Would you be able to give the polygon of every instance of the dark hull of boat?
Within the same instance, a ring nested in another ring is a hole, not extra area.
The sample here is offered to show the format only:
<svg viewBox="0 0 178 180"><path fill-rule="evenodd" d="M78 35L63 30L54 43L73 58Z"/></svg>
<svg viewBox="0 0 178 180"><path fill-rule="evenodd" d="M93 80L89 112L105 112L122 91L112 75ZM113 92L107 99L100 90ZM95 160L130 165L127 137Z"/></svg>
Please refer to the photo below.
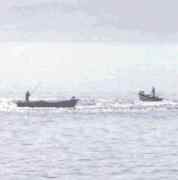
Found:
<svg viewBox="0 0 178 180"><path fill-rule="evenodd" d="M58 101L41 101L43 100L35 101L28 101L30 102L22 101L18 101L14 102L16 103L18 107L24 107L39 108L52 108L50 107L57 108L68 108L75 107L76 103L77 105L78 99L70 99L72 100Z"/></svg>
<svg viewBox="0 0 178 180"><path fill-rule="evenodd" d="M139 94L139 99L142 101L146 101L153 102L162 101L163 99L156 96L155 97L148 95L143 95Z"/></svg>

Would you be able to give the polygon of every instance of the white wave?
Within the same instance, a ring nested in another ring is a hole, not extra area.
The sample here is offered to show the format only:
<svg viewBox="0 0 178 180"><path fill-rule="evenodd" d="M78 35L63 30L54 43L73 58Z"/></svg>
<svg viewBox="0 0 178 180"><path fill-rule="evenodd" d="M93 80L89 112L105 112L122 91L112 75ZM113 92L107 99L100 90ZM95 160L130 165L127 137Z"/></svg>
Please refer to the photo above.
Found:
<svg viewBox="0 0 178 180"><path fill-rule="evenodd" d="M99 112L97 111L104 112L116 112L123 111L121 112L130 111L141 111L160 110L164 110L177 109L178 107L178 102L167 100L166 100L159 102L143 102L138 100L134 101L127 101L115 99L114 98L112 99L97 99L95 100L95 104L91 105L90 105L83 103L79 104L77 107L77 109L82 111L86 111Z"/></svg>
<svg viewBox="0 0 178 180"><path fill-rule="evenodd" d="M165 100L160 102L143 102L138 100L132 101L128 101L120 99L114 98L95 98L97 99L89 98L84 98L80 100L75 109L73 108L58 108L60 109L52 108L38 108L39 111L39 109L43 111L43 110L67 112L75 112L73 111L82 112L130 112L137 111L135 112L162 110L174 110L178 109L178 102L169 100ZM18 108L12 99L1 98L0 101L0 111L28 111L33 109L31 108Z"/></svg>
<svg viewBox="0 0 178 180"><path fill-rule="evenodd" d="M17 108L16 104L12 102L14 101L10 100L12 99L2 98L0 100L0 111L12 111Z"/></svg>

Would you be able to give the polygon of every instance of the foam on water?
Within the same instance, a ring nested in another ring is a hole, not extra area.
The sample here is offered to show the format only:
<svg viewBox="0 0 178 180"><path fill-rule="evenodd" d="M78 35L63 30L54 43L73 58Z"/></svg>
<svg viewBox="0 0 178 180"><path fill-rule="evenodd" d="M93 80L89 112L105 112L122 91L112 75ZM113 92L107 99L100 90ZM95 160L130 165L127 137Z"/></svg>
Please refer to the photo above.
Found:
<svg viewBox="0 0 178 180"><path fill-rule="evenodd" d="M77 109L81 110L82 111L98 111L103 112L101 111L112 112L117 112L139 111L147 111L158 110L162 110L177 109L178 107L178 102L169 100L165 100L160 102L142 102L138 100L132 101L131 100L129 101L117 99L110 99L98 98L100 99L91 100L92 103L91 104L89 100L85 101L85 99L81 100L77 107Z"/></svg>
<svg viewBox="0 0 178 180"><path fill-rule="evenodd" d="M18 108L12 99L1 98L0 101L0 111L28 111L33 109L33 110L37 109L54 111L71 112L75 111L80 112L93 112L97 113L98 112L134 112L155 111L175 110L178 109L178 102L176 101L166 100L159 102L142 102L138 100L133 101L133 100L127 101L129 100L123 100L115 98L95 98L97 99L89 98L81 98L79 102L75 108Z"/></svg>
<svg viewBox="0 0 178 180"><path fill-rule="evenodd" d="M16 106L11 99L3 98L1 98L0 101L0 111L12 111L16 109Z"/></svg>

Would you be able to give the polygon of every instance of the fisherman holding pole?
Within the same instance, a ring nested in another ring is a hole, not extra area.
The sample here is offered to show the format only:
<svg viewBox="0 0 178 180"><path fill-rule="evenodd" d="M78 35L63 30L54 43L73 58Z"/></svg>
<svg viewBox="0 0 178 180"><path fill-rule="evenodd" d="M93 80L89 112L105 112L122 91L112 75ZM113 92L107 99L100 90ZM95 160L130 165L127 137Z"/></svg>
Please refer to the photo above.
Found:
<svg viewBox="0 0 178 180"><path fill-rule="evenodd" d="M155 97L155 87L152 87L152 96Z"/></svg>
<svg viewBox="0 0 178 180"><path fill-rule="evenodd" d="M30 94L29 89L25 94L25 101L28 102L29 102L29 99L31 95L31 92L33 95L33 92L37 90L37 89L41 83L38 83L33 89L33 91L32 89Z"/></svg>
<svg viewBox="0 0 178 180"><path fill-rule="evenodd" d="M25 95L25 98L26 102L29 102L29 99L30 95L31 95L29 91L27 91Z"/></svg>

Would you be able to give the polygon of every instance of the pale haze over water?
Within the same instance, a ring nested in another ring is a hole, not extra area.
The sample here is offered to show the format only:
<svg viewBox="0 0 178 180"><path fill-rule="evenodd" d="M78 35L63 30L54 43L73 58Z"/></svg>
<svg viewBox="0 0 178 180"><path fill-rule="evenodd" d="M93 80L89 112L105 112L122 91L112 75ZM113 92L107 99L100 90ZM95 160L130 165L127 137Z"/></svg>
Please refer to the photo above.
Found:
<svg viewBox="0 0 178 180"><path fill-rule="evenodd" d="M7 180L47 180L51 179L62 180L161 180L174 180L178 179L178 99L178 68L177 64L178 54L178 27L177 22L178 12L178 1L144 0L125 1L119 0L39 0L14 0L8 2L0 1L0 120L0 179ZM21 108L17 107L14 100L23 99L27 90L31 92L30 100L38 99L43 100L64 100L75 96L81 100L75 108ZM165 100L158 102L143 102L138 100L138 91L143 90L149 94L154 85L157 95Z"/></svg>
<svg viewBox="0 0 178 180"><path fill-rule="evenodd" d="M135 44L103 43L2 43L0 46L1 50L0 59L1 57L0 67L1 77L0 75L1 84L0 91L2 95L7 94L12 97L9 91L13 93L13 95L18 94L27 89L31 90L35 89L36 96L42 92L67 93L76 94L77 96L84 95L90 96L91 95L112 95L117 96L124 95L128 96L138 92L139 89L144 89L149 90L154 85L160 94L169 97L176 96L178 87L177 83L178 69L176 65L177 55L177 46L173 44Z"/></svg>
<svg viewBox="0 0 178 180"><path fill-rule="evenodd" d="M128 179L139 179L150 180L174 179L178 177L177 133L178 125L177 121L178 115L177 111L178 107L177 79L178 71L176 64L177 54L177 46L172 44L144 44L94 43L2 43L0 58L5 61L0 61L1 82L0 91L0 119L1 123L0 138L0 160L0 177L5 180L14 179L30 180L67 179L85 180ZM78 97L80 101L75 109L53 109L17 108L12 100L24 98L24 93L28 88L32 94L31 99L67 99L74 95ZM164 98L164 102L148 103L140 102L137 96L138 90L143 89L149 92L154 84L159 95Z"/></svg>

